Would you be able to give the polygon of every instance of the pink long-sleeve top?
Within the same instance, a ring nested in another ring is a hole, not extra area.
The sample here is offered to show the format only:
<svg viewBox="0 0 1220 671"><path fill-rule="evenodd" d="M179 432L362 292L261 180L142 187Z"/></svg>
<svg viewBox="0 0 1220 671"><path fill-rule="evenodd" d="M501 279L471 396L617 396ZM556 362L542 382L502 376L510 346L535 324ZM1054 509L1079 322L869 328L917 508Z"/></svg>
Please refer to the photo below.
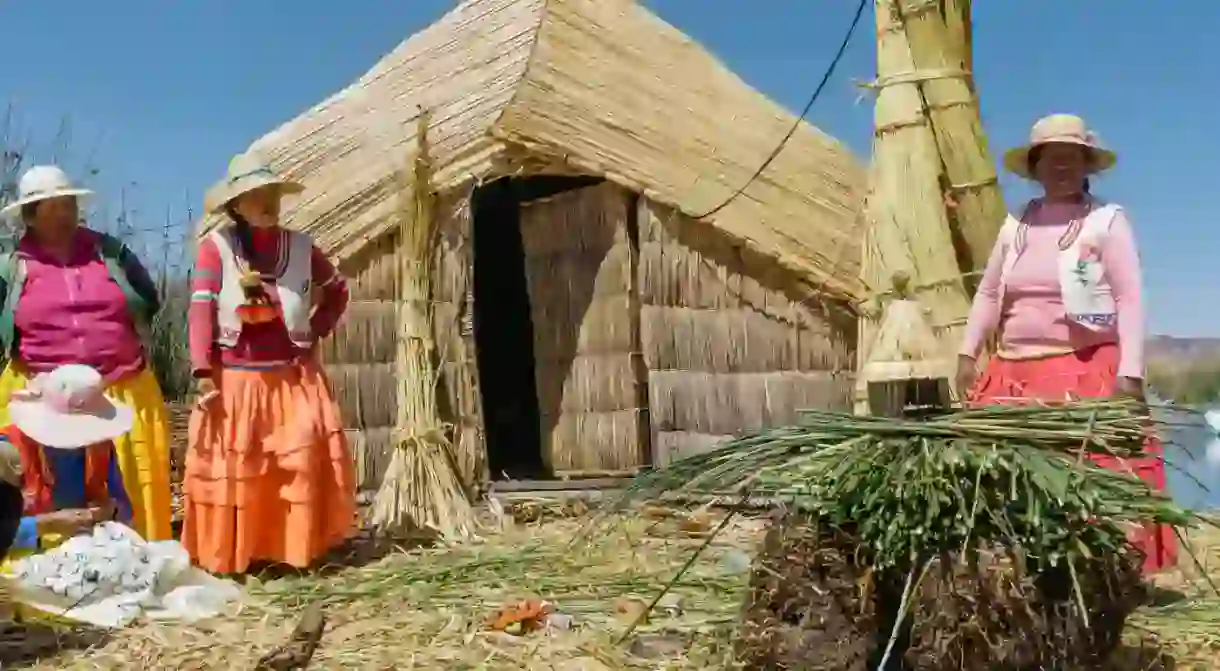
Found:
<svg viewBox="0 0 1220 671"><path fill-rule="evenodd" d="M143 346L123 291L111 278L105 262L99 254L100 233L81 227L75 236L68 257L61 259L48 252L27 235L19 242L16 253L25 263L26 280L14 314L14 325L18 336L15 355L18 362L33 373L48 372L64 364L84 364L92 367L111 382L141 370L145 363ZM126 261L128 281L155 297L155 289L145 270L130 256Z"/></svg>
<svg viewBox="0 0 1220 671"><path fill-rule="evenodd" d="M189 346L193 370L196 377L209 376L214 366L263 368L286 364L299 359L305 352L292 343L283 320L277 320L263 324L249 324L244 326L234 347L221 347L216 343L217 321L217 297L220 292L223 274L220 252L212 239L204 239L200 244L192 282L192 298L188 318ZM311 276L318 298L311 316L311 328L315 338L321 339L332 333L346 309L350 294L343 277L321 251L314 246L311 257ZM260 260L276 260L279 246L284 241L280 228L251 228L251 240L257 259L253 265L255 270L265 273L273 270Z"/></svg>
<svg viewBox="0 0 1220 671"><path fill-rule="evenodd" d="M1024 244L1017 250L999 242L993 249L972 305L960 354L977 358L985 340L999 327L999 356L1011 359L1025 359L1077 351L1100 344L1117 343L1120 348L1119 376L1142 379L1144 375L1145 318L1141 295L1141 271L1139 257L1130 222L1120 208L1100 249L1104 272L1103 283L1108 285L1116 303L1117 315L1116 325L1108 330L1095 332L1075 324L1067 318L1061 295L1058 261L1061 243L1073 220L1085 216L1088 205L1049 203L1034 200L1027 209L1023 220L1029 224ZM1007 253L1019 255L1006 278L1001 277Z"/></svg>

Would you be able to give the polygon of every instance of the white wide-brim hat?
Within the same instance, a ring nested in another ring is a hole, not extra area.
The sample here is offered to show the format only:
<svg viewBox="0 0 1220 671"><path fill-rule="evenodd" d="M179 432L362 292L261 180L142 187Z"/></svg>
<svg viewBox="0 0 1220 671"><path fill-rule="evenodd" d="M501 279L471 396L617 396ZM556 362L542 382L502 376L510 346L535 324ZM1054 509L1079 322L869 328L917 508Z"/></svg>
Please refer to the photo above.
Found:
<svg viewBox="0 0 1220 671"><path fill-rule="evenodd" d="M32 379L24 390L14 392L8 408L11 420L18 430L34 441L48 447L64 449L78 449L118 438L131 430L134 414L131 407L115 402L104 394L104 381L99 373L91 367L79 365L66 365Z"/></svg>
<svg viewBox="0 0 1220 671"><path fill-rule="evenodd" d="M65 172L56 165L40 165L32 167L23 174L18 183L18 198L0 210L0 216L5 216L31 203L64 196L79 197L91 195L93 191L75 186Z"/></svg>
<svg viewBox="0 0 1220 671"><path fill-rule="evenodd" d="M1031 130L1029 142L1025 145L1012 149L1005 153L1003 160L1004 167L1011 172L1027 179L1032 179L1029 162L1030 151L1039 146L1054 143L1072 144L1087 148L1094 158L1090 168L1091 173L1098 173L1112 168L1117 163L1117 156L1115 152L1105 148L1097 134L1090 130L1084 120L1079 116L1068 114L1054 114L1043 118L1036 122Z"/></svg>
<svg viewBox="0 0 1220 671"><path fill-rule="evenodd" d="M219 212L228 204L241 195L262 187L276 186L282 194L291 195L304 191L304 186L298 182L281 177L275 172L256 154L248 152L236 156L230 161L226 177L211 187L205 195L205 209L210 214Z"/></svg>

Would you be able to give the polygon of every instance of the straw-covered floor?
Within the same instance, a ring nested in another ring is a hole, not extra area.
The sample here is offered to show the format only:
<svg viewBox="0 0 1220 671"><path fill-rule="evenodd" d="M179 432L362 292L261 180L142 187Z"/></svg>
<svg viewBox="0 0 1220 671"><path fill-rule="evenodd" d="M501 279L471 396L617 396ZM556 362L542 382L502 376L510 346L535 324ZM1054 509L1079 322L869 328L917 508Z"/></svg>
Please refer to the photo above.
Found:
<svg viewBox="0 0 1220 671"><path fill-rule="evenodd" d="M1140 666L1129 664L1132 668L1153 669L1192 669L1207 670L1220 668L1220 597L1216 589L1220 584L1220 528L1207 527L1193 532L1188 540L1195 560L1183 557L1179 569L1157 577L1154 582L1159 589L1156 598L1157 604L1137 611L1128 622L1127 638L1131 648L1144 648Z"/></svg>
<svg viewBox="0 0 1220 671"><path fill-rule="evenodd" d="M0 636L0 663L6 668L57 669L253 669L261 657L285 643L306 604L322 601L329 622L309 669L551 669L591 671L602 669L732 669L730 648L743 603L750 564L765 527L763 519L734 520L711 544L624 644L618 641L638 612L659 593L719 522L720 514L677 515L663 520L647 515L601 527L609 531L584 543L571 542L585 528L586 518L556 517L547 506L516 509L517 521L471 545L455 548L399 549L365 566L349 565L312 574L249 581L246 599L229 616L194 625L149 623L110 634L89 632L9 631ZM1190 566L1159 577L1159 605L1143 607L1128 620L1127 643L1109 668L1118 671L1154 669L1212 669L1220 666L1220 603L1201 574ZM490 623L501 606L533 597L545 599L557 607L552 628L516 635L494 631ZM1220 581L1220 533L1210 530L1192 536L1195 554L1213 580Z"/></svg>
<svg viewBox="0 0 1220 671"><path fill-rule="evenodd" d="M464 547L401 550L363 567L346 567L318 574L249 582L247 599L231 616L191 626L153 623L120 631L86 649L66 649L42 660L25 662L34 669L253 669L259 658L286 642L305 604L321 599L329 622L309 669L497 669L548 668L593 671L604 668L704 669L724 666L728 636L741 602L751 548L762 523L748 520L735 523L722 533L624 645L616 642L640 610L659 592L711 530L715 519L696 516L662 520L637 519L619 524L586 543L569 543L584 528L582 519L548 517L545 521L507 523L507 528ZM494 631L489 622L502 606L534 597L550 601L560 617L552 618L552 629L517 635ZM0 642L1 665L19 656Z"/></svg>

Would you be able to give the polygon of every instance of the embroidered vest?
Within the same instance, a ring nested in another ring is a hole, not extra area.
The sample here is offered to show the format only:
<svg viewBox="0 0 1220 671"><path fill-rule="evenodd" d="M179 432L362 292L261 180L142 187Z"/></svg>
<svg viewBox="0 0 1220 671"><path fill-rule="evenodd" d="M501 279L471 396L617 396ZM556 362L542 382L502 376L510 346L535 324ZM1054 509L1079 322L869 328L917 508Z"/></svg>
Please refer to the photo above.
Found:
<svg viewBox="0 0 1220 671"><path fill-rule="evenodd" d="M299 347L308 348L314 343L310 322L312 308L312 280L311 273L312 243L308 236L297 232L284 230L280 241L275 283L267 285L267 290L273 294L280 317L287 328L291 341ZM243 326L237 310L247 301L240 281L246 271L245 263L237 257L235 234L231 227L213 232L210 237L218 249L222 267L221 287L217 300L217 313L218 327L216 341L220 346L229 347L235 346Z"/></svg>
<svg viewBox="0 0 1220 671"><path fill-rule="evenodd" d="M1058 257L1058 276L1063 303L1068 319L1089 330L1102 331L1113 327L1117 320L1117 307L1111 290L1105 279L1105 267L1101 252L1113 221L1120 209L1117 205L1103 204L1094 201L1081 224L1079 233L1067 248L1060 250ZM1004 245L1005 256L1001 274L1001 303L1008 276L1021 252L1019 239L1024 220L1031 210L1027 205L1020 219L1008 216L1000 232L999 242Z"/></svg>
<svg viewBox="0 0 1220 671"><path fill-rule="evenodd" d="M31 516L55 511L53 496L54 476L43 456L44 447L26 437L11 424L3 430L3 437L18 448L22 465L22 489L25 502L25 514ZM108 442L85 448L85 493L87 501L99 503L109 500L108 477L112 444Z"/></svg>

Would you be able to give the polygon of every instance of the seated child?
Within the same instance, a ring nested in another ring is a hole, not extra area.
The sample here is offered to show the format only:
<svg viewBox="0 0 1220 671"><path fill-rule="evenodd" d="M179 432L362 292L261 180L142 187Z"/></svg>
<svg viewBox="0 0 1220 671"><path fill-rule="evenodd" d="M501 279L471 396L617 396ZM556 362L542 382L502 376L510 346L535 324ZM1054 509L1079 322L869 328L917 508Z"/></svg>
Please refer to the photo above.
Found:
<svg viewBox="0 0 1220 671"><path fill-rule="evenodd" d="M111 519L130 523L131 505L124 487L112 441L131 429L133 410L109 400L104 393L104 382L99 373L87 366L65 365L31 380L25 389L13 393L9 408L12 425L0 429L0 442L15 446L20 456L22 493L24 498L24 517L19 521L8 560L50 549L70 536L90 532L94 525Z"/></svg>

